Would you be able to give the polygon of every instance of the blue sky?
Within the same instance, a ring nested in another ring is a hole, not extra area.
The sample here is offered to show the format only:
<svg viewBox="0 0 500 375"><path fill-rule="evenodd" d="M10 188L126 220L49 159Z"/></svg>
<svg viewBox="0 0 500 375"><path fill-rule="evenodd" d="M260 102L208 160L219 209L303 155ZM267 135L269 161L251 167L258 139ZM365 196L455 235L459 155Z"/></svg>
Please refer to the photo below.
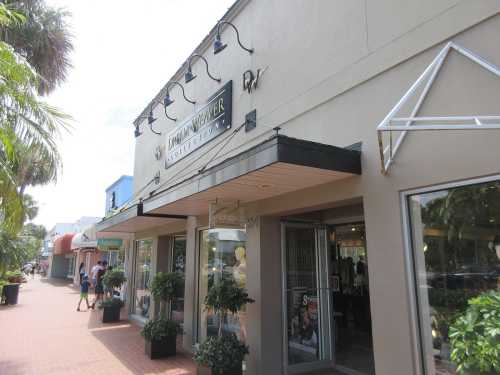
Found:
<svg viewBox="0 0 500 375"><path fill-rule="evenodd" d="M75 118L74 127L70 133L65 133L59 143L64 165L62 173L57 183L28 190L38 202L40 207L39 215L34 221L49 228L57 222L72 222L83 216L104 216L105 188L123 174L133 174L134 142L132 122L135 118L174 73L235 0L144 0L140 1L122 0L46 0L49 4L66 8L74 14L71 21L75 48L72 58L74 66L66 83L47 99L50 102Z"/></svg>

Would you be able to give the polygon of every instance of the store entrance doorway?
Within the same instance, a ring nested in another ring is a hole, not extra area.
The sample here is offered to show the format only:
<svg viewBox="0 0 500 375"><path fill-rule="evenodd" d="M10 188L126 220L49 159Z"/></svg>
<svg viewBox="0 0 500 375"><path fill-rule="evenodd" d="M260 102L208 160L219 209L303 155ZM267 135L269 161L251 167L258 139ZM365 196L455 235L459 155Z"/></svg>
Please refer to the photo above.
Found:
<svg viewBox="0 0 500 375"><path fill-rule="evenodd" d="M334 351L334 362L336 367L350 373L368 375L375 375L372 336L369 284L368 279L367 252L364 222L344 225L329 226L328 230L330 286L331 291Z"/></svg>
<svg viewBox="0 0 500 375"><path fill-rule="evenodd" d="M325 225L286 223L282 227L283 251L283 276L284 338L285 365L288 374L303 373L324 368L334 368L347 374L362 375L375 375L373 356L366 245L364 223L330 226Z"/></svg>

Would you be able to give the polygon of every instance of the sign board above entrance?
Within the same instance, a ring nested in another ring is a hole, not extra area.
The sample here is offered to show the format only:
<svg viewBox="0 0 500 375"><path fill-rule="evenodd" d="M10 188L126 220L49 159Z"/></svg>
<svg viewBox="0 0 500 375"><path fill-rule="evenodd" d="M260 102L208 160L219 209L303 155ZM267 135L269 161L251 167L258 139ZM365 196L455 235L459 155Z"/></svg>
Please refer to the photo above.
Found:
<svg viewBox="0 0 500 375"><path fill-rule="evenodd" d="M169 167L232 127L232 81L230 81L208 99L206 104L187 120L167 135L166 146L165 168Z"/></svg>
<svg viewBox="0 0 500 375"><path fill-rule="evenodd" d="M118 238L99 238L97 241L98 248L99 247L116 247L118 248L122 246L123 242L123 240Z"/></svg>
<svg viewBox="0 0 500 375"><path fill-rule="evenodd" d="M217 201L215 202L210 202L209 207L209 228L239 228L244 226L247 222L244 207L240 206L239 202L225 202Z"/></svg>

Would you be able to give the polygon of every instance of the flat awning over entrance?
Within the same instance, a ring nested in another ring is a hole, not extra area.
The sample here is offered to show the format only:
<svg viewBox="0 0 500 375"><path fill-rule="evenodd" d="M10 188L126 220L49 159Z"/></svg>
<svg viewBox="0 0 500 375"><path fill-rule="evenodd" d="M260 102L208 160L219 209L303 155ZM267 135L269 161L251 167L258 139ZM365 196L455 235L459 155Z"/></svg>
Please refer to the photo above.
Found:
<svg viewBox="0 0 500 375"><path fill-rule="evenodd" d="M174 215L156 214L144 213L142 202L123 211L96 224L96 232L114 232L135 233L154 228L173 222L186 219L186 215Z"/></svg>
<svg viewBox="0 0 500 375"><path fill-rule="evenodd" d="M208 213L209 203L217 199L238 201L245 203L256 201L361 174L360 151L352 150L279 135L275 136L187 180L165 190L144 201L144 212L158 214L181 215L202 215Z"/></svg>

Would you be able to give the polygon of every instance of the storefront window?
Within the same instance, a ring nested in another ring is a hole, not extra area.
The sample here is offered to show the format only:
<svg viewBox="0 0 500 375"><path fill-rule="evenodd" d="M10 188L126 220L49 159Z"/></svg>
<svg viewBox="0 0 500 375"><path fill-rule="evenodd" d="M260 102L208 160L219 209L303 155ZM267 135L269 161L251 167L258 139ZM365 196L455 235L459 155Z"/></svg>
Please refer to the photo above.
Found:
<svg viewBox="0 0 500 375"><path fill-rule="evenodd" d="M150 288L151 274L151 264L152 240L141 240L136 242L136 253L134 295L134 313L139 316L146 318L148 318L149 314L151 298Z"/></svg>
<svg viewBox="0 0 500 375"><path fill-rule="evenodd" d="M186 247L186 238L182 236L183 237L174 237L173 249L172 258L172 272L179 272L184 278L185 274ZM171 311L172 319L183 325L184 319L184 298L182 297L176 301L172 303L171 307ZM184 296L184 290L183 288L181 295Z"/></svg>
<svg viewBox="0 0 500 375"><path fill-rule="evenodd" d="M69 278L73 278L75 273L75 265L76 259L74 255L72 253L71 255L67 255L66 257L68 264L68 270L67 277Z"/></svg>
<svg viewBox="0 0 500 375"><path fill-rule="evenodd" d="M456 322L465 312L471 299L488 291L499 291L500 281L500 182L496 181L413 195L408 197L412 235L414 261L416 269L417 293L419 302L421 334L425 356L426 374L457 374L457 366L460 361L454 353L455 345L450 333L457 327ZM469 359L477 355L479 360L479 354L470 352ZM468 374L480 373L472 369ZM500 321L495 325L500 328Z"/></svg>
<svg viewBox="0 0 500 375"><path fill-rule="evenodd" d="M120 249L116 249L114 250L107 250L101 251L100 258L101 261L105 261L109 263L107 264L114 267L123 267L124 263L124 251Z"/></svg>
<svg viewBox="0 0 500 375"><path fill-rule="evenodd" d="M199 306L199 337L200 341L209 336L215 336L218 332L218 326L219 318L211 311L205 309L203 303L208 292L213 285L217 285L222 279L233 278L239 286L246 287L246 241L247 239L245 230L239 229L213 229L202 231L200 237ZM241 340L245 340L246 336L246 311L244 310L236 315L228 315L223 324L223 332L231 332L236 334Z"/></svg>

